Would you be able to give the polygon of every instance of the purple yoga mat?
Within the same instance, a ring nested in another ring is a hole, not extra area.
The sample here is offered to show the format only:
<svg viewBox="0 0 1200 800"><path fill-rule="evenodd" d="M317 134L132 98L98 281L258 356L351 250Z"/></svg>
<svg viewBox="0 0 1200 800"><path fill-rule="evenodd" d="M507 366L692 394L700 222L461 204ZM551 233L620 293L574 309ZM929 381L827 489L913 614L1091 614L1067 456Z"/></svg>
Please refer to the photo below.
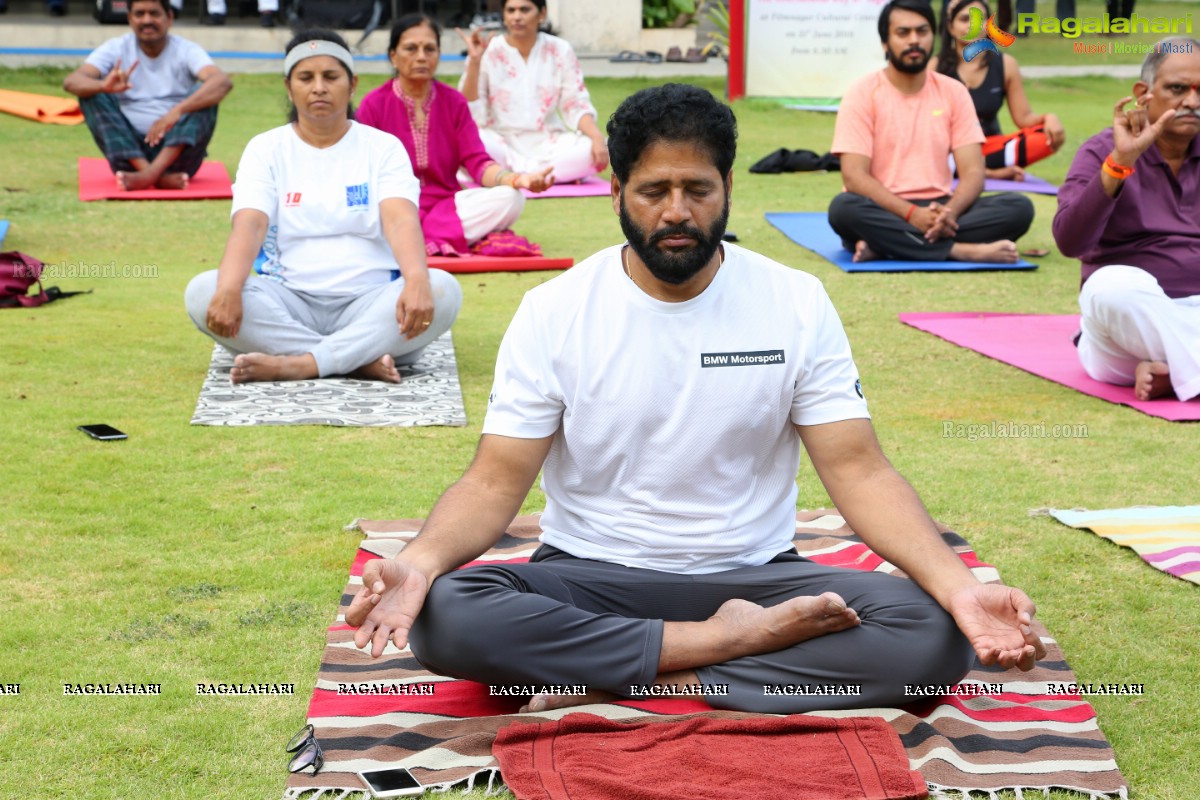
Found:
<svg viewBox="0 0 1200 800"><path fill-rule="evenodd" d="M1142 401L1135 399L1132 387L1116 386L1096 381L1089 377L1080 365L1073 340L1079 329L1079 315L1031 315L977 312L909 313L898 315L902 322L958 345L1088 395L1134 408L1146 414L1171 421L1200 421L1200 400L1182 402L1173 398Z"/></svg>
<svg viewBox="0 0 1200 800"><path fill-rule="evenodd" d="M1027 173L1024 181L1017 181L986 179L983 191L992 192L999 192L1004 191L1056 195L1059 187L1031 174ZM958 182L956 178L952 183L952 187L957 187Z"/></svg>

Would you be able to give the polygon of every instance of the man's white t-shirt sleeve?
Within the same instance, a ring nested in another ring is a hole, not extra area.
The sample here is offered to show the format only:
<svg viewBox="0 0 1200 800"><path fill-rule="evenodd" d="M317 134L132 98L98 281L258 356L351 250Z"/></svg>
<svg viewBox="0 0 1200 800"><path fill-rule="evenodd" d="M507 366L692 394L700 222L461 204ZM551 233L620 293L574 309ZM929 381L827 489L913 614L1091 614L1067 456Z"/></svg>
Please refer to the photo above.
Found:
<svg viewBox="0 0 1200 800"><path fill-rule="evenodd" d="M117 37L101 44L85 59L85 63L96 67L100 72L102 77L108 74L113 68L120 55L122 47L122 37ZM123 63L122 67L127 70L130 65Z"/></svg>
<svg viewBox="0 0 1200 800"><path fill-rule="evenodd" d="M798 425L814 425L850 419L869 418L866 401L861 393L858 373L852 357L850 346L839 317L827 294L822 290L811 304L814 316L812 323L814 339L809 345L803 370L797 381L791 407L791 421Z"/></svg>
<svg viewBox="0 0 1200 800"><path fill-rule="evenodd" d="M192 76L198 76L199 72L205 68L215 64L207 52L199 45L189 40L179 39L175 39L177 43L183 45L185 56L185 61Z"/></svg>
<svg viewBox="0 0 1200 800"><path fill-rule="evenodd" d="M540 335L528 299L522 301L503 339L497 358L495 377L482 432L518 438L542 438L554 434L560 426L564 409L563 394L557 384L557 377L550 365L545 339Z"/></svg>

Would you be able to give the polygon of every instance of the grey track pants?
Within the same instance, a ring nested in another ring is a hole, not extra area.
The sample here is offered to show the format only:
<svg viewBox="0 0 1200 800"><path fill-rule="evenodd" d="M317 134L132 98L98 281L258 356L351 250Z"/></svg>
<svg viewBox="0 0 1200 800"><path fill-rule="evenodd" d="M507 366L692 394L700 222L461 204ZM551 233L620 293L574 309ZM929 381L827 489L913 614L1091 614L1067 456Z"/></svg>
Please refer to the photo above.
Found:
<svg viewBox="0 0 1200 800"><path fill-rule="evenodd" d="M430 328L412 339L405 339L399 332L395 309L404 284L403 277L356 295L316 295L293 291L280 283L251 274L242 291L243 319L237 338L216 337L206 326L207 310L216 289L217 270L201 273L191 280L185 292L185 308L198 329L234 353L262 352L272 355L313 355L321 377L347 374L390 353L399 365L415 363L423 349L453 325L462 303L462 289L450 273L432 268L429 272L435 310Z"/></svg>
<svg viewBox="0 0 1200 800"><path fill-rule="evenodd" d="M913 701L903 693L906 684L954 684L973 664L973 651L948 614L911 581L883 574L822 566L789 551L766 565L701 575L677 575L576 558L544 544L527 564L477 566L444 575L435 581L410 636L412 651L425 667L437 673L497 685L579 684L629 697L631 686L654 683L665 621L700 621L709 618L725 601L739 597L768 607L795 597L835 591L860 615L861 626L816 638L777 652L742 658L696 670L702 684L727 688L728 694L704 697L715 707L757 712L796 713L833 708L892 706ZM861 695L770 695L764 686L861 686Z"/></svg>

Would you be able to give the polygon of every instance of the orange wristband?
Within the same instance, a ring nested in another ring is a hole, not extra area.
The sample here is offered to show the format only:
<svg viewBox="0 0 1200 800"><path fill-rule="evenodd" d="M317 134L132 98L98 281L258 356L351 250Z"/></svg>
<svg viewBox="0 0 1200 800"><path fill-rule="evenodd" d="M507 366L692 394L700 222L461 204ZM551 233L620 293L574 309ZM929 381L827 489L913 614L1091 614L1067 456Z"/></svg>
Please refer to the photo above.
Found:
<svg viewBox="0 0 1200 800"><path fill-rule="evenodd" d="M1116 163L1113 159L1110 153L1103 163L1102 168L1103 172L1113 178L1122 181L1126 179L1135 172L1134 168L1121 165Z"/></svg>
<svg viewBox="0 0 1200 800"><path fill-rule="evenodd" d="M916 204L912 204L909 209L904 219L906 223L910 221L911 217L917 208Z"/></svg>

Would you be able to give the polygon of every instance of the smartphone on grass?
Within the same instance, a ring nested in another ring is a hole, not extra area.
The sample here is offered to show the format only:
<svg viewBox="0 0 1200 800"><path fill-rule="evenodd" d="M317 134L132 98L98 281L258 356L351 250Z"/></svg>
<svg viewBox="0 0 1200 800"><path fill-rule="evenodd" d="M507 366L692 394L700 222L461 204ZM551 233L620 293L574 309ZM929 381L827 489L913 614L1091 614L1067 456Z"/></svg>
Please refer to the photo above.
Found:
<svg viewBox="0 0 1200 800"><path fill-rule="evenodd" d="M423 794L424 788L406 768L389 768L359 772L359 776L375 798L388 798L412 796L417 796Z"/></svg>
<svg viewBox="0 0 1200 800"><path fill-rule="evenodd" d="M107 424L77 425L77 429L98 440L104 441L123 440L128 438L125 433Z"/></svg>

